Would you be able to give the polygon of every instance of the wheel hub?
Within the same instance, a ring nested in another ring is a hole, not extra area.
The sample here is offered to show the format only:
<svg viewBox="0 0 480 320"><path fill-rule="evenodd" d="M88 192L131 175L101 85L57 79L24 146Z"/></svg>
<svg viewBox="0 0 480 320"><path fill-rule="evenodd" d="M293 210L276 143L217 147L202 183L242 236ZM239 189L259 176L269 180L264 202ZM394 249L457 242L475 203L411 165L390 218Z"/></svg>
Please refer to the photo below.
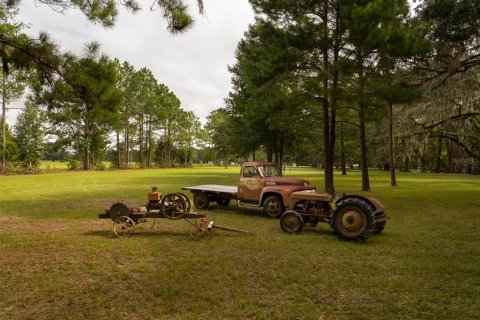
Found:
<svg viewBox="0 0 480 320"><path fill-rule="evenodd" d="M273 202L273 201L268 204L268 206L269 212L274 213L278 213L280 210L280 206L277 202Z"/></svg>
<svg viewBox="0 0 480 320"><path fill-rule="evenodd" d="M289 229L296 229L294 228L298 227L298 220L293 216L288 216L284 221L284 225Z"/></svg>
<svg viewBox="0 0 480 320"><path fill-rule="evenodd" d="M341 223L344 229L349 232L355 232L361 230L365 223L365 222L361 213L357 211L353 210L349 210L342 215L341 219Z"/></svg>

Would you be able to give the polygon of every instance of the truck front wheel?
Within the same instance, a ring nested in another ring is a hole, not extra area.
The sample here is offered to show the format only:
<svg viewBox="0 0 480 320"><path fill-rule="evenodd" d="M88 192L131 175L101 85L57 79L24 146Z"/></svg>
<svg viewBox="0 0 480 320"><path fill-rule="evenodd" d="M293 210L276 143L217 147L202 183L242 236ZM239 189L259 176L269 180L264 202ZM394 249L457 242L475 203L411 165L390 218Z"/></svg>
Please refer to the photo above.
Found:
<svg viewBox="0 0 480 320"><path fill-rule="evenodd" d="M270 196L265 199L265 200L263 204L263 210L266 215L271 218L278 218L284 212L284 208L282 199L280 197L276 196Z"/></svg>
<svg viewBox="0 0 480 320"><path fill-rule="evenodd" d="M209 199L207 195L203 192L198 192L194 194L194 202L195 208L200 209L208 209L209 205Z"/></svg>

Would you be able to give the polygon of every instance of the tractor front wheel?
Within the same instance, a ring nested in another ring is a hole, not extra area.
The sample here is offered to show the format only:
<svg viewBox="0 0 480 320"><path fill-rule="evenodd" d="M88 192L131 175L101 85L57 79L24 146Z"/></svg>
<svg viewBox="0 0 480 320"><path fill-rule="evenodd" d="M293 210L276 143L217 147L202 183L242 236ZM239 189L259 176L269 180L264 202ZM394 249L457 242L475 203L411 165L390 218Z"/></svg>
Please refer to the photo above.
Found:
<svg viewBox="0 0 480 320"><path fill-rule="evenodd" d="M283 231L289 233L299 233L303 229L304 223L302 216L297 212L295 211L285 211L287 212L283 213L280 219L280 225Z"/></svg>

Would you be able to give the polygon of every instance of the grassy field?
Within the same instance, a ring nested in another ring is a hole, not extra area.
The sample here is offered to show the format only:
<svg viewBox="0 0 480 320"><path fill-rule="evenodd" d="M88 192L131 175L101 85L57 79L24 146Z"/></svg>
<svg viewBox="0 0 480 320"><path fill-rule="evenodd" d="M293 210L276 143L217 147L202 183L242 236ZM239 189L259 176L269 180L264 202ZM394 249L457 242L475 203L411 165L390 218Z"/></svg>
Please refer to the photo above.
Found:
<svg viewBox="0 0 480 320"><path fill-rule="evenodd" d="M281 233L279 221L263 217L258 209L212 206L207 214L219 224L250 230L253 235L239 235L216 230L200 241L193 241L189 235L193 228L183 221L158 221L154 229L139 230L131 239L112 238L111 221L97 219L97 215L118 199L144 205L149 186L157 184L163 193L179 191L182 186L211 183L235 185L238 168L208 168L140 170L0 177L0 319L456 319L480 319L480 177L474 176L399 173L399 188L390 188L387 172L371 171L373 194L383 201L390 219L383 233L363 243L342 241L335 236L328 225L306 228L298 236ZM339 192L358 193L360 186L360 172L350 172L348 176L336 175L336 187ZM290 168L285 175L307 178L321 189L323 182L322 170Z"/></svg>

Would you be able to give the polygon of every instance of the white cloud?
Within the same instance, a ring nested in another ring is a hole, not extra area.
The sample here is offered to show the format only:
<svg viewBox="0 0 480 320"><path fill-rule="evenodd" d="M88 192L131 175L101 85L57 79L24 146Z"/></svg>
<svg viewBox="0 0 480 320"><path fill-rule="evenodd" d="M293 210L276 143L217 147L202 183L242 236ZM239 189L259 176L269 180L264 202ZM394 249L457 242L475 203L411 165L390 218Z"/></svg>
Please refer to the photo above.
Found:
<svg viewBox="0 0 480 320"><path fill-rule="evenodd" d="M60 44L62 49L81 54L86 43L96 41L102 44L101 50L112 58L116 57L121 61L127 61L138 69L145 67L151 70L159 82L164 83L178 96L186 110L191 110L204 121L211 110L224 106L223 102L231 88L230 77L227 66L233 64L236 45L253 20L253 12L247 0L205 0L206 16L195 15L196 22L192 29L183 34L174 36L168 33L160 11L150 11L147 3L142 11L133 15L122 9L114 28L108 29L91 23L77 10L69 10L61 14L44 5L35 5L35 1L23 0L18 20L32 24L27 32L36 36L41 31L46 31ZM196 13L195 1L191 1L191 12ZM15 112L10 112L9 123L13 122Z"/></svg>

